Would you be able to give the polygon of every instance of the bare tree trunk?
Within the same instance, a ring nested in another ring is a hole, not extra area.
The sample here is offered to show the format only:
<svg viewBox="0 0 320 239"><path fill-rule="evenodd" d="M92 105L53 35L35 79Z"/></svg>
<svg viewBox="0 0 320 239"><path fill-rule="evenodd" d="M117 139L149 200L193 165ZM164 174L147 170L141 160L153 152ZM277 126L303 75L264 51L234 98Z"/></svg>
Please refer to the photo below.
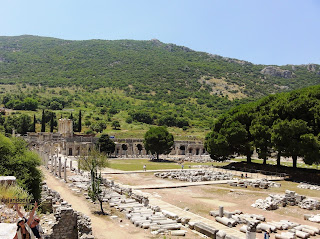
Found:
<svg viewBox="0 0 320 239"><path fill-rule="evenodd" d="M102 200L99 200L100 204L100 208L103 215L105 214L104 210L103 209L102 202L103 204Z"/></svg>
<svg viewBox="0 0 320 239"><path fill-rule="evenodd" d="M293 168L297 168L297 156L295 155L296 156L292 156L293 164Z"/></svg>
<svg viewBox="0 0 320 239"><path fill-rule="evenodd" d="M278 152L277 157L277 167L280 167L281 165L281 152Z"/></svg>
<svg viewBox="0 0 320 239"><path fill-rule="evenodd" d="M267 159L266 155L263 159L263 165L266 165L267 163Z"/></svg>

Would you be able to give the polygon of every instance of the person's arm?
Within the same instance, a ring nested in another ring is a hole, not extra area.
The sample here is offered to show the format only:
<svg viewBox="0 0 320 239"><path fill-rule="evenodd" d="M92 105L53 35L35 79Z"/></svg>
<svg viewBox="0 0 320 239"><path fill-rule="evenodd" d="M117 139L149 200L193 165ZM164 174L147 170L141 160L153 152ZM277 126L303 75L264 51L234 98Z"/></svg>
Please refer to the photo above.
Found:
<svg viewBox="0 0 320 239"><path fill-rule="evenodd" d="M17 233L16 233L14 238L12 239L18 239Z"/></svg>
<svg viewBox="0 0 320 239"><path fill-rule="evenodd" d="M15 204L15 208L19 217L21 218L25 217L24 216L21 212L19 208L18 204Z"/></svg>
<svg viewBox="0 0 320 239"><path fill-rule="evenodd" d="M35 205L32 211L30 212L29 217L27 223L30 227L31 222L32 223L35 212L38 207L37 201L36 203L35 201Z"/></svg>

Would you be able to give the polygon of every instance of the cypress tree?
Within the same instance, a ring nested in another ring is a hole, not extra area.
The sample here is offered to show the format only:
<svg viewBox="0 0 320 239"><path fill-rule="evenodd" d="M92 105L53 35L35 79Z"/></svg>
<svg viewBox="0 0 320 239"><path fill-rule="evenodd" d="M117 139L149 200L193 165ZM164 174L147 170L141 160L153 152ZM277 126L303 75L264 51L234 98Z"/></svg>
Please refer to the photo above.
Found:
<svg viewBox="0 0 320 239"><path fill-rule="evenodd" d="M54 114L55 113L51 112L50 126L50 132L53 132L54 126Z"/></svg>
<svg viewBox="0 0 320 239"><path fill-rule="evenodd" d="M71 111L71 114L69 118L69 119L73 120L73 116Z"/></svg>
<svg viewBox="0 0 320 239"><path fill-rule="evenodd" d="M34 116L33 119L34 117L33 121L33 125L32 132L36 132L36 117L34 113Z"/></svg>
<svg viewBox="0 0 320 239"><path fill-rule="evenodd" d="M44 108L42 112L41 127L41 132L45 132L45 122L46 124L45 120L45 117Z"/></svg>
<svg viewBox="0 0 320 239"><path fill-rule="evenodd" d="M81 132L82 128L81 119L82 117L81 113L81 109L79 112L78 128L78 132Z"/></svg>

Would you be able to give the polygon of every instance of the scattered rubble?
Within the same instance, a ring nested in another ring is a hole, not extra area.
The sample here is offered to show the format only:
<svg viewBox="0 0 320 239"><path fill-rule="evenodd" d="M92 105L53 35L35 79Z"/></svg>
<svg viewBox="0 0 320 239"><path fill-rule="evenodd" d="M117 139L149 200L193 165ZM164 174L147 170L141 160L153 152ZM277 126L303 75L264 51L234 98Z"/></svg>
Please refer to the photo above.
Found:
<svg viewBox="0 0 320 239"><path fill-rule="evenodd" d="M306 196L300 195L296 193L293 191L286 190L285 195L273 194L269 194L269 195L265 200L261 199L256 200L256 202L250 206L257 208L259 208L265 210L275 210L279 208L279 206L285 207L287 205L293 206L297 205L301 208L311 210L315 210L320 209L320 202L317 200L309 198L306 198Z"/></svg>
<svg viewBox="0 0 320 239"><path fill-rule="evenodd" d="M305 214L304 217L305 220L308 220L313 222L320 223L320 214L313 215L307 214Z"/></svg>
<svg viewBox="0 0 320 239"><path fill-rule="evenodd" d="M258 179L254 180L240 180L232 182L229 183L230 186L241 187L246 188L249 186L256 188L267 189L271 187L274 187L278 188L282 186L280 185L282 184L271 181L270 181L266 179Z"/></svg>
<svg viewBox="0 0 320 239"><path fill-rule="evenodd" d="M304 189L316 190L320 191L320 186L318 185L314 185L305 183L301 183L296 187Z"/></svg>
<svg viewBox="0 0 320 239"><path fill-rule="evenodd" d="M234 227L239 224L245 224L240 227L240 231L244 233L252 232L255 233L260 233L264 232L275 233L275 238L281 238L285 239L290 238L308 238L311 236L316 236L320 234L320 230L319 228L307 225L302 225L286 220L267 222L264 216L260 215L250 214L245 214L240 211L229 212L223 210L223 207L219 207L219 211L210 211L210 215L215 217L216 221L230 227ZM287 230L287 232L276 233L279 231Z"/></svg>
<svg viewBox="0 0 320 239"><path fill-rule="evenodd" d="M174 179L182 181L193 182L210 181L225 180L229 180L233 179L233 175L231 174L224 173L211 171L212 170L181 170L177 171L163 172L153 174L157 177L163 178L164 179L168 178L169 179Z"/></svg>

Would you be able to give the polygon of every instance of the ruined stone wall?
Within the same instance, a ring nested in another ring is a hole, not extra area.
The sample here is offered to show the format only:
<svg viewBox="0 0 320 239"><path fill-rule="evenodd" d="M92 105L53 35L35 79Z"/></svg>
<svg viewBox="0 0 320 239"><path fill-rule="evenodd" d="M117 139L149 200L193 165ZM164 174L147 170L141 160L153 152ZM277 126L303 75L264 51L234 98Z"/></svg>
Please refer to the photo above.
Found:
<svg viewBox="0 0 320 239"><path fill-rule="evenodd" d="M42 187L41 200L41 208L43 212L54 213L55 220L49 224L53 225L42 238L46 239L79 239L77 238L86 239L93 239L92 232L91 222L90 218L81 213L74 210L72 208L68 203L61 198L59 193L49 188L45 183Z"/></svg>

